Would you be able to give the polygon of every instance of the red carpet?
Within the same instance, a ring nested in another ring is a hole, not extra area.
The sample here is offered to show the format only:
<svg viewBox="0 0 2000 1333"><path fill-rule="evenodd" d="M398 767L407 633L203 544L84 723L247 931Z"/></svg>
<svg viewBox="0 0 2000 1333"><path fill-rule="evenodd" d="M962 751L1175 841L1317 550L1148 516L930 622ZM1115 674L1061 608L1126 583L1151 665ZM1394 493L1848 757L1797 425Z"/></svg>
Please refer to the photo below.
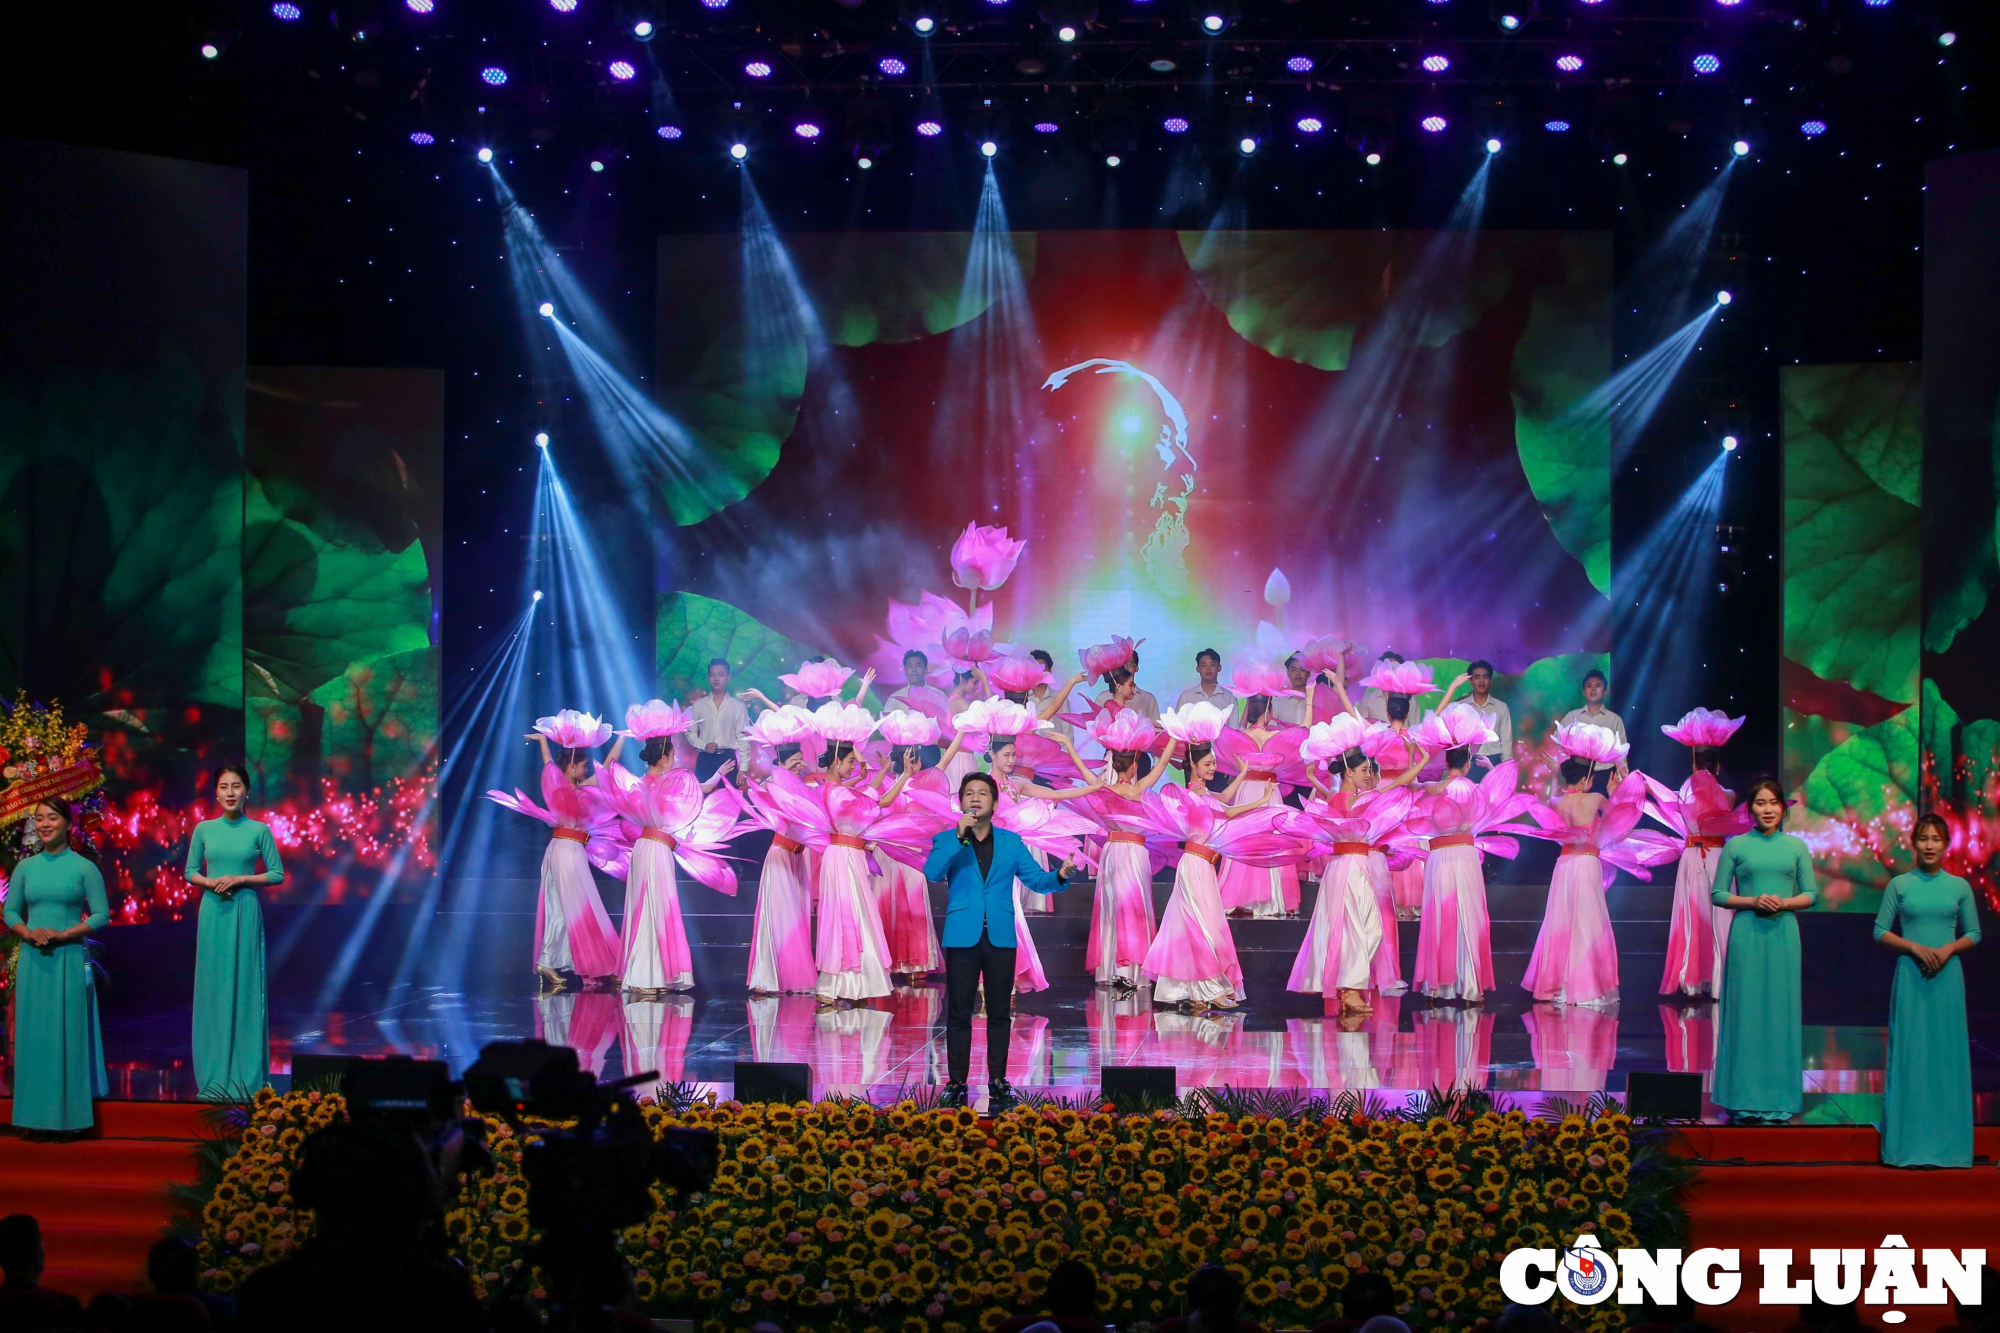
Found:
<svg viewBox="0 0 2000 1333"><path fill-rule="evenodd" d="M10 1135L0 1138L0 1213L26 1212L40 1219L47 1253L46 1285L86 1299L101 1291L144 1291L145 1253L175 1218L175 1205L166 1192L169 1185L194 1182L194 1143L206 1135L202 1108L193 1104L154 1102L100 1102L98 1137L62 1144L34 1144ZM0 1098L0 1124L11 1120L11 1101Z"/></svg>
<svg viewBox="0 0 2000 1333"><path fill-rule="evenodd" d="M1762 1277L1755 1252L1761 1248L1791 1248L1795 1257L1794 1277L1803 1275L1811 1248L1876 1248L1887 1235L1898 1234L1912 1247L1988 1248L1990 1262L2000 1233L2000 1127L1980 1127L1975 1136L1975 1153L1986 1160L1966 1171L1908 1171L1879 1166L1879 1137L1871 1126L1762 1128L1701 1127L1686 1132L1689 1149L1707 1163L1689 1201L1693 1247L1737 1248L1743 1251L1745 1295L1728 1306L1703 1313L1702 1319L1728 1329L1776 1333L1794 1321L1789 1310L1755 1304ZM1927 1333L1955 1319L1949 1305L1911 1307L1897 1332ZM1862 1307L1865 1323L1881 1328L1884 1307Z"/></svg>

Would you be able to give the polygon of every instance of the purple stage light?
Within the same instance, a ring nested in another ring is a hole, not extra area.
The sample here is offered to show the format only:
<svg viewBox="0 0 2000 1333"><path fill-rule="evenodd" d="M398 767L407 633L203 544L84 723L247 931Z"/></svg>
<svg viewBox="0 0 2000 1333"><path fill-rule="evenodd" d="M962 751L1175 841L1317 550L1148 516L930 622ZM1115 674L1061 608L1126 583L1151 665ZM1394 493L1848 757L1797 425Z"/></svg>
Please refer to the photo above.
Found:
<svg viewBox="0 0 2000 1333"><path fill-rule="evenodd" d="M1286 63L1287 69L1292 72L1302 74L1311 72L1315 67L1315 61L1308 55L1296 55L1289 58Z"/></svg>
<svg viewBox="0 0 2000 1333"><path fill-rule="evenodd" d="M1817 137L1824 134L1829 126L1823 120L1812 119L1804 122L1801 126L1802 133L1808 137Z"/></svg>
<svg viewBox="0 0 2000 1333"><path fill-rule="evenodd" d="M701 0L703 7L710 10L720 10L726 8L731 0Z"/></svg>
<svg viewBox="0 0 2000 1333"><path fill-rule="evenodd" d="M1703 53L1695 56L1690 64L1697 75L1709 75L1718 72L1721 67L1721 62L1718 56L1710 53Z"/></svg>
<svg viewBox="0 0 2000 1333"><path fill-rule="evenodd" d="M1442 73L1450 68L1451 62L1447 56L1440 54L1433 54L1423 58L1421 62L1422 68L1431 73Z"/></svg>
<svg viewBox="0 0 2000 1333"><path fill-rule="evenodd" d="M1188 120L1179 116L1170 116L1163 121L1163 128L1167 133L1177 135L1187 133L1191 127Z"/></svg>
<svg viewBox="0 0 2000 1333"><path fill-rule="evenodd" d="M1059 132L1060 126L1054 122L1046 121L1038 121L1033 126L1034 131L1040 134L1053 134Z"/></svg>
<svg viewBox="0 0 2000 1333"><path fill-rule="evenodd" d="M1554 63L1559 70L1568 73L1580 71L1584 66L1584 60L1580 55L1572 54L1564 54L1557 57Z"/></svg>
<svg viewBox="0 0 2000 1333"><path fill-rule="evenodd" d="M679 126L669 124L657 126L656 134L664 140L677 140L683 137L684 132Z"/></svg>
<svg viewBox="0 0 2000 1333"><path fill-rule="evenodd" d="M928 119L919 122L916 126L916 132L925 137L936 137L942 133L943 127L938 121Z"/></svg>
<svg viewBox="0 0 2000 1333"><path fill-rule="evenodd" d="M773 67L767 62L759 60L754 60L744 65L744 72L750 77L760 79L770 77L773 72Z"/></svg>
<svg viewBox="0 0 2000 1333"><path fill-rule="evenodd" d="M1725 7L1735 7L1743 3L1743 0L1716 0L1716 3Z"/></svg>
<svg viewBox="0 0 2000 1333"><path fill-rule="evenodd" d="M497 87L507 84L509 77L507 71L497 66L490 66L483 69L480 74L481 80L490 86Z"/></svg>
<svg viewBox="0 0 2000 1333"><path fill-rule="evenodd" d="M1420 128L1425 132L1434 134L1440 133L1446 129L1448 124L1447 120L1439 115L1430 115L1420 120Z"/></svg>
<svg viewBox="0 0 2000 1333"><path fill-rule="evenodd" d="M557 12L567 14L575 11L578 5L578 0L548 0L552 8Z"/></svg>
<svg viewBox="0 0 2000 1333"><path fill-rule="evenodd" d="M1315 134L1320 132L1325 128L1324 123L1321 119L1315 116L1305 116L1297 120L1296 127L1300 132L1308 134Z"/></svg>
<svg viewBox="0 0 2000 1333"><path fill-rule="evenodd" d="M620 59L612 61L608 67L608 72L613 79L620 81L628 81L636 77L636 67L628 61Z"/></svg>
<svg viewBox="0 0 2000 1333"><path fill-rule="evenodd" d="M427 131L418 130L410 133L409 140L412 144L419 146L428 146L435 143L435 136Z"/></svg>
<svg viewBox="0 0 2000 1333"><path fill-rule="evenodd" d="M297 21L303 17L303 12L300 6L287 0L280 0L271 6L271 12L274 17L285 22Z"/></svg>
<svg viewBox="0 0 2000 1333"><path fill-rule="evenodd" d="M900 58L892 55L883 57L878 61L878 69L885 75L894 77L906 74L908 69L906 62Z"/></svg>
<svg viewBox="0 0 2000 1333"><path fill-rule="evenodd" d="M794 125L793 131L795 135L803 139L810 140L820 137L822 130L820 126L810 121L803 121Z"/></svg>
<svg viewBox="0 0 2000 1333"><path fill-rule="evenodd" d="M435 11L435 0L406 0L406 7L412 12L418 14L429 14Z"/></svg>
<svg viewBox="0 0 2000 1333"><path fill-rule="evenodd" d="M1890 2L1890 0L1863 0L1864 4L1869 7L1886 7Z"/></svg>
<svg viewBox="0 0 2000 1333"><path fill-rule="evenodd" d="M1560 119L1553 119L1545 122L1545 130L1554 133L1561 133L1568 132L1572 127L1570 122Z"/></svg>

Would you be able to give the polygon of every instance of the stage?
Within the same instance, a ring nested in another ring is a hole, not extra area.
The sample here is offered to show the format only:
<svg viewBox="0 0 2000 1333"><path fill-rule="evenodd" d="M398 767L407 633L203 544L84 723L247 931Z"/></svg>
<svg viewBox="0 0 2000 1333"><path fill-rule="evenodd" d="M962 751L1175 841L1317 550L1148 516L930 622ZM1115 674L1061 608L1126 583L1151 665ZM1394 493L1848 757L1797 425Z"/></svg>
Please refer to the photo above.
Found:
<svg viewBox="0 0 2000 1333"><path fill-rule="evenodd" d="M1534 1003L1518 984L1537 930L1547 884L1502 882L1489 885L1497 991L1481 1009L1388 996L1358 1023L1329 1016L1321 999L1284 989L1318 886L1305 885L1300 920L1231 920L1250 996L1228 1016L1192 1017L1089 985L1082 960L1093 885L1055 896L1055 913L1029 916L1051 989L1017 997L1009 1076L1019 1088L1073 1097L1095 1094L1106 1065L1172 1065L1180 1088L1373 1089L1394 1100L1436 1087L1478 1087L1531 1107L1545 1095L1580 1100L1595 1091L1622 1093L1631 1070L1710 1071L1717 1007L1658 996L1670 885L1622 884L1609 892L1619 942L1623 1003L1607 1012ZM456 1075L486 1042L535 1036L575 1046L586 1064L607 1080L646 1070L729 1094L738 1060L796 1061L811 1066L815 1092L884 1097L944 1080L943 979L904 988L872 1006L820 1014L811 995L751 999L742 987L757 883L748 871L762 855L762 835L737 844L748 865L734 899L688 884L680 892L697 968L697 989L664 1003L630 1003L607 992L537 996L529 965L535 879L524 876L455 886L454 901L481 903L481 911L435 913L422 937L436 942L463 930L471 942L460 987L396 984L405 942L417 935L416 907L387 904L362 937L368 904L275 905L268 913L274 1085L287 1087L294 1054L410 1055L446 1061ZM1804 916L1805 1122L1866 1125L1878 1118L1885 1062L1890 956L1873 943L1865 916ZM114 1099L179 1100L194 1096L187 1060L194 923L180 920L107 932L104 1037ZM1975 1091L1980 1123L2000 1122L2000 1024L1975 985L1971 1007ZM537 854L531 839L512 839L497 858L532 872ZM326 959L355 947L353 972L330 996ZM1418 922L1400 927L1405 976L1413 963ZM983 1019L974 1025L974 1075L985 1068ZM623 886L601 878L607 904L616 915ZM1154 881L1156 912L1172 892L1170 875ZM932 885L934 918L942 919L943 886Z"/></svg>

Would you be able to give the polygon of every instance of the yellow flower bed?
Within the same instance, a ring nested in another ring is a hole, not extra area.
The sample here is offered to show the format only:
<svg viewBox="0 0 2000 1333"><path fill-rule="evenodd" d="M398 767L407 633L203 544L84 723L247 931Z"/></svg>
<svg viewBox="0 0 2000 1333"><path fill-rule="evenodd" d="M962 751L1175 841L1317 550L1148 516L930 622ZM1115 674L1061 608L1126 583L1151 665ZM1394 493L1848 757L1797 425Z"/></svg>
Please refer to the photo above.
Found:
<svg viewBox="0 0 2000 1333"><path fill-rule="evenodd" d="M1200 1262L1224 1263L1244 1282L1248 1315L1271 1327L1305 1327L1336 1314L1341 1289L1356 1273L1386 1273L1414 1330L1459 1329L1499 1310L1498 1262L1513 1247L1562 1245L1589 1230L1609 1249L1638 1244L1626 1199L1633 1154L1629 1119L1614 1108L1544 1120L1492 1109L1419 1121L1357 1114L1308 1117L1019 1109L983 1126L971 1112L835 1103L776 1107L700 1103L682 1112L647 1106L649 1125L711 1128L722 1140L722 1165L713 1191L681 1201L655 1187L653 1216L620 1238L649 1312L693 1316L710 1333L769 1317L789 1329L849 1328L898 1333L973 1333L1035 1306L1052 1266L1073 1254L1097 1268L1106 1322L1132 1325L1179 1313L1187 1276ZM310 1233L286 1191L292 1157L304 1135L344 1114L337 1094L263 1092L249 1109L250 1122L202 1216L201 1253L211 1286L225 1292ZM445 1226L482 1294L540 1291L541 1277L525 1259L530 1238L518 1132L489 1120L494 1172L464 1179ZM1572 1329L1621 1328L1624 1314L1611 1305L1558 1312Z"/></svg>

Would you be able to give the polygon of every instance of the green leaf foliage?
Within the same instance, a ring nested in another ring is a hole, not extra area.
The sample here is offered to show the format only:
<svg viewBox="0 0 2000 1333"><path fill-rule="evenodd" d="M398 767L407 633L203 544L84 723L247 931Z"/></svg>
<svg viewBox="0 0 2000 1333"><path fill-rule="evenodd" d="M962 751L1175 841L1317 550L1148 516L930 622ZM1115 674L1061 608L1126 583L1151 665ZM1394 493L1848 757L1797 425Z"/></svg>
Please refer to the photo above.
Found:
<svg viewBox="0 0 2000 1333"><path fill-rule="evenodd" d="M793 671L805 658L818 654L818 649L787 638L725 602L690 593L667 593L660 598L657 617L657 666L659 695L668 700L685 700L706 689L707 663L718 657L731 663L733 689L757 688L776 701L784 698L779 674Z"/></svg>
<svg viewBox="0 0 2000 1333"><path fill-rule="evenodd" d="M327 771L346 786L366 789L390 776L417 772L435 758L439 715L439 649L428 644L420 649L361 660L312 692L311 702L324 710L323 746Z"/></svg>
<svg viewBox="0 0 2000 1333"><path fill-rule="evenodd" d="M1784 653L1820 676L1901 703L1917 702L1922 537L1918 479L1922 453L1920 368L1912 365L1786 366L1782 378L1785 434Z"/></svg>
<svg viewBox="0 0 2000 1333"><path fill-rule="evenodd" d="M1863 820L1875 819L1891 808L1914 807L1917 797L1919 768L1916 708L1908 708L1876 726L1851 730L1828 749L1809 774L1803 789L1808 808L1818 813Z"/></svg>

